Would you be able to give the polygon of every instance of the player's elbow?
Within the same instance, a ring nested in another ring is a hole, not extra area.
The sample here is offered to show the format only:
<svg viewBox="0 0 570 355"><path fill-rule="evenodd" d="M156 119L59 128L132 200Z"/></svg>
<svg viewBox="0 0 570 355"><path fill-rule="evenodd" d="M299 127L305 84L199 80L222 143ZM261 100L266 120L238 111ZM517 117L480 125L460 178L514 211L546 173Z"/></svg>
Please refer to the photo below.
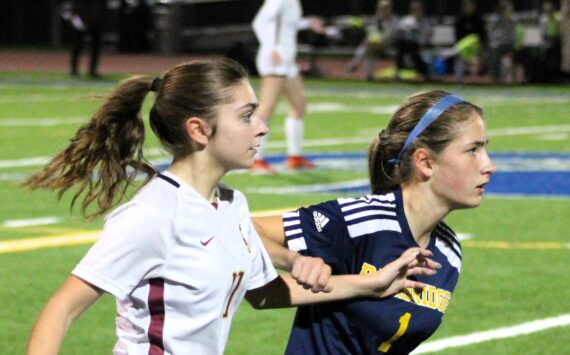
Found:
<svg viewBox="0 0 570 355"><path fill-rule="evenodd" d="M277 277L272 281L262 287L247 291L245 297L248 302L253 308L258 310L278 308L289 307L291 306L291 300L289 287L286 284L281 277Z"/></svg>

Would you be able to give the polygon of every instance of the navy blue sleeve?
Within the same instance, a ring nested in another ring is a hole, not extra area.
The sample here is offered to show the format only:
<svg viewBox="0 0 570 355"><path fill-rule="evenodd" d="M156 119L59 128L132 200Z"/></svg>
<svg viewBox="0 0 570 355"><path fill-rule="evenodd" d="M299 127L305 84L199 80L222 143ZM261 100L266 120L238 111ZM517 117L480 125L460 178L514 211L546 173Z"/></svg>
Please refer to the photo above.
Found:
<svg viewBox="0 0 570 355"><path fill-rule="evenodd" d="M343 215L340 209L338 202L334 200L311 206L287 213L283 214L283 219L287 241L289 248L306 256L320 257L333 268L341 266L352 252L352 244Z"/></svg>

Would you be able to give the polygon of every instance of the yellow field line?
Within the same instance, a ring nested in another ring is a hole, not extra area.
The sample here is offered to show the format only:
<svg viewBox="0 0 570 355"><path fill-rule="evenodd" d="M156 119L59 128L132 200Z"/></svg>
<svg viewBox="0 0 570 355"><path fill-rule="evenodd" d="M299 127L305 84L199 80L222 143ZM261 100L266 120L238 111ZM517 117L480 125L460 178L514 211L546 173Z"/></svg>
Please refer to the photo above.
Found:
<svg viewBox="0 0 570 355"><path fill-rule="evenodd" d="M33 250L87 244L95 242L101 231L78 231L74 233L57 236L30 238L2 241L0 243L0 254L23 252ZM279 215L294 208L288 209L270 210L251 213L255 216L260 216Z"/></svg>
<svg viewBox="0 0 570 355"><path fill-rule="evenodd" d="M40 249L79 245L93 243L98 237L101 231L85 231L72 234L51 237L29 238L18 240L11 240L0 242L0 254L14 253ZM559 242L515 242L493 241L481 241L467 240L462 242L462 246L468 248L497 249L501 249L544 250L557 250L570 249L570 245Z"/></svg>
<svg viewBox="0 0 570 355"><path fill-rule="evenodd" d="M14 253L40 249L61 247L93 243L98 237L101 231L78 231L74 233L48 237L30 238L15 240L9 240L0 242L0 254ZM468 248L497 249L512 249L535 250L557 250L570 249L570 243L554 242L524 242L490 241L463 240L462 246ZM262 211L252 213L253 216L259 216L278 215L295 208L281 209Z"/></svg>
<svg viewBox="0 0 570 355"><path fill-rule="evenodd" d="M0 254L5 254L10 253L21 252L39 249L52 248L92 243L98 238L100 231L93 232L91 231L85 231L72 234L59 236L34 238L29 238L18 240L9 240L0 242Z"/></svg>
<svg viewBox="0 0 570 355"><path fill-rule="evenodd" d="M483 241L467 240L461 242L463 247L474 248L497 249L524 249L541 250L548 249L570 249L570 244L558 242L516 242L494 241Z"/></svg>

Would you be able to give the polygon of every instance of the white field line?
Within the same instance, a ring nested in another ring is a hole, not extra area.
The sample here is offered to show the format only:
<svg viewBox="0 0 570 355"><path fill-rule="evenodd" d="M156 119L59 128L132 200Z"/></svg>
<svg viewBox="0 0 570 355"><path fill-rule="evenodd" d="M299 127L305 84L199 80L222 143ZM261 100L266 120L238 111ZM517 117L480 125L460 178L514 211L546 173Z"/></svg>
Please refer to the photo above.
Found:
<svg viewBox="0 0 570 355"><path fill-rule="evenodd" d="M62 219L58 217L44 217L42 218L29 219L15 220L8 220L3 223L3 226L7 228L16 228L23 227L36 226L41 225L56 224L62 221Z"/></svg>
<svg viewBox="0 0 570 355"><path fill-rule="evenodd" d="M308 139L303 141L303 147L314 147L333 146L349 144L355 144L368 143L371 141L371 137L365 137L339 138ZM269 142L267 146L269 148L285 148L287 143L282 141L280 142Z"/></svg>
<svg viewBox="0 0 570 355"><path fill-rule="evenodd" d="M69 102L75 99L70 99L67 95L59 94L63 96L45 95L30 95L26 96L14 95L7 95L0 98L0 104L25 103L51 102Z"/></svg>
<svg viewBox="0 0 570 355"><path fill-rule="evenodd" d="M457 336L430 342L425 343L419 346L412 354L421 354L437 352L445 349L466 346L483 342L514 337L541 331L557 327L561 327L570 325L570 314L564 314L559 316L529 322L510 327L503 327L487 331L477 332L461 336Z"/></svg>
<svg viewBox="0 0 570 355"><path fill-rule="evenodd" d="M488 131L488 136L508 136L519 135L536 134L553 133L570 132L570 124L565 125L538 126L526 127L517 127L498 129L492 129Z"/></svg>
<svg viewBox="0 0 570 355"><path fill-rule="evenodd" d="M491 104L498 107L500 104L511 105L520 105L521 102L527 105L540 105L569 102L570 99L560 95L512 95L503 95L499 94L491 96L482 92L469 93L457 90L456 94L475 101L485 107ZM69 98L69 93L62 91L71 89L77 89L74 83L67 84L59 83L54 85L42 85L42 87L52 90L57 90L62 92L52 95L40 94L24 96L15 94L13 95L4 95L0 99L0 103L13 103L70 101L76 98ZM382 89L377 90L371 89L360 89L350 88L350 96L365 99L393 99L399 101L412 92L407 90L396 92L392 91L388 92ZM308 87L306 93L308 97L334 98L338 97L343 98L347 97L348 91L322 88L316 88ZM81 94L89 97L95 95L93 85L81 87L85 89ZM105 82L97 85L97 89L108 89L114 86ZM21 88L21 86L13 84L0 84L0 89L7 88Z"/></svg>
<svg viewBox="0 0 570 355"><path fill-rule="evenodd" d="M356 179L356 180L334 183L322 184L318 184L303 186L272 187L266 187L250 188L245 190L245 192L254 193L281 194L304 193L316 193L321 192L324 190L330 190L351 188L364 186L369 183L369 179Z"/></svg>
<svg viewBox="0 0 570 355"><path fill-rule="evenodd" d="M321 103L309 104L308 111L314 113L342 114L349 113L383 114L390 115L397 111L398 105L350 105L334 102L323 102ZM75 117L65 118L59 117L32 119L26 118L8 118L0 119L0 126L10 127L27 126L50 126L75 124L85 122L90 117L86 116ZM68 101L67 97L62 99L54 98L47 100L47 97L35 96L30 99L23 97L16 97L0 98L0 103L9 103L16 102L21 103L30 102L53 101ZM280 104L277 108L277 113L281 114L286 113L287 109L286 105ZM502 103L500 98L498 102L494 99L491 99L491 106L501 106L507 103ZM532 104L554 104L553 100L546 102L538 102ZM570 99L562 99L554 101L569 102ZM521 103L512 103L510 104L519 106ZM527 99L524 103L529 104Z"/></svg>
<svg viewBox="0 0 570 355"><path fill-rule="evenodd" d="M0 168L14 168L30 166L37 166L46 164L52 158L48 157L37 157L33 158L29 158L14 160L4 160L0 161Z"/></svg>
<svg viewBox="0 0 570 355"><path fill-rule="evenodd" d="M555 132L559 133L565 131L570 132L570 125L555 125L551 126L540 126L518 127L488 130L488 136L506 136L550 133ZM350 144L370 143L370 137L353 137L351 138L336 138L310 139L304 141L304 146L309 147L315 147L332 146ZM37 166L42 165L48 162L50 158L46 157L38 157L15 160L0 160L0 168L9 168L29 166ZM146 153L150 156L155 155L162 155L166 154L161 148L155 148L150 150ZM269 142L268 148L282 148L286 147L286 142Z"/></svg>
<svg viewBox="0 0 570 355"><path fill-rule="evenodd" d="M86 123L90 117L84 116L82 117L73 117L41 118L37 119L21 118L12 118L0 119L0 126L5 127L29 127L46 126L69 125L74 125L80 123Z"/></svg>
<svg viewBox="0 0 570 355"><path fill-rule="evenodd" d="M36 157L34 158L29 158L13 160L0 160L0 168L14 168L32 166L38 166L47 164L52 157ZM144 151L147 157L154 156L169 155L161 148L152 148Z"/></svg>

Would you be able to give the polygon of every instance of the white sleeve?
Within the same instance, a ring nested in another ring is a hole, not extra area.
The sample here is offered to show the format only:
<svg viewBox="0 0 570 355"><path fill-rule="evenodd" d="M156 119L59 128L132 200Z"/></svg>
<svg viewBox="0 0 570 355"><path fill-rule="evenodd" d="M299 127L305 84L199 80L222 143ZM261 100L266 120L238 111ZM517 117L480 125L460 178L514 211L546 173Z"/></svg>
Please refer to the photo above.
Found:
<svg viewBox="0 0 570 355"><path fill-rule="evenodd" d="M242 229L243 238L247 238L246 243L249 249L252 262L251 275L246 289L250 290L261 287L273 280L278 276L269 256L267 253L253 224L247 201L245 197L241 192L234 190L234 195L236 199L239 199L240 206L239 211L240 225Z"/></svg>
<svg viewBox="0 0 570 355"><path fill-rule="evenodd" d="M273 280L278 276L269 256L266 251L250 219L249 226L249 240L252 258L252 274L246 289L250 290L255 289L263 286Z"/></svg>
<svg viewBox="0 0 570 355"><path fill-rule="evenodd" d="M266 0L253 20L253 30L261 46L269 48L276 48L280 41L280 25L282 8L285 4L284 0Z"/></svg>
<svg viewBox="0 0 570 355"><path fill-rule="evenodd" d="M297 24L297 28L298 30L302 30L309 29L310 27L310 19L308 18L301 18Z"/></svg>
<svg viewBox="0 0 570 355"><path fill-rule="evenodd" d="M131 202L115 210L107 219L101 236L72 272L76 276L113 295L120 299L126 298L137 286L143 279L153 277L163 265L173 232L164 225L169 223L168 218L161 217L160 212Z"/></svg>

